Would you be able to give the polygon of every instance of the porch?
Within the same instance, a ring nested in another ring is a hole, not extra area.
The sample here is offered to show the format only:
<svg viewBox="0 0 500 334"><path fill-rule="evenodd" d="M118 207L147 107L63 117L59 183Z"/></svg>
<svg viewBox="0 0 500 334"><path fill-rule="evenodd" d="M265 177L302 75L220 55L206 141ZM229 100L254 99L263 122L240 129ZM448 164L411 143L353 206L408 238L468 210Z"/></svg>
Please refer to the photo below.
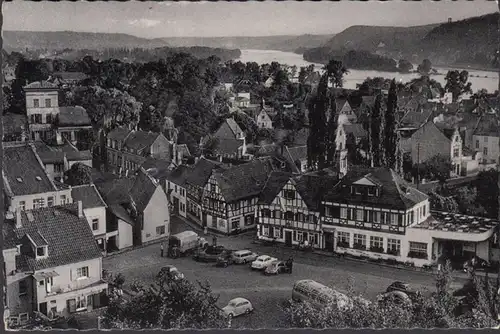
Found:
<svg viewBox="0 0 500 334"><path fill-rule="evenodd" d="M488 261L490 260L490 253L489 240L478 242L472 242L465 240L453 240L449 239L433 238L432 249L432 258L435 263L444 265L449 260L454 270L455 269L462 269L465 262L470 260L475 257Z"/></svg>

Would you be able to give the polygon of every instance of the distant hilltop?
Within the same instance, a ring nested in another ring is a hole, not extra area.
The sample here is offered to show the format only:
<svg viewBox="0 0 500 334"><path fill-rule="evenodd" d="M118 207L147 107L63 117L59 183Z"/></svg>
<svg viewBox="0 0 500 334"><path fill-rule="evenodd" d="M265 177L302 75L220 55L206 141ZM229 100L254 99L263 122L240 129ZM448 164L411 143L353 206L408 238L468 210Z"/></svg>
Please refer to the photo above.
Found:
<svg viewBox="0 0 500 334"><path fill-rule="evenodd" d="M457 21L449 21L445 23L421 26L407 27L352 26L337 34L324 44L317 48L307 49L301 48L300 50L306 60L313 62L321 62L342 52L346 53L351 50L360 51L366 51L390 58L400 59L404 58L414 63L418 63L427 58L435 65L455 65L459 64L489 68L495 66L495 53L498 46L498 13L484 15Z"/></svg>

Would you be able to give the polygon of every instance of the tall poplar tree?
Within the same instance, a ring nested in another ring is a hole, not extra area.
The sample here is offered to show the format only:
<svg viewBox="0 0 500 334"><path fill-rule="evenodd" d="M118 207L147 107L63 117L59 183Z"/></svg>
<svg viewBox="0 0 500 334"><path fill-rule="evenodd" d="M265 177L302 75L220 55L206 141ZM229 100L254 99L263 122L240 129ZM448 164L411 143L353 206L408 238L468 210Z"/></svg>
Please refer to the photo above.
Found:
<svg viewBox="0 0 500 334"><path fill-rule="evenodd" d="M380 167L382 154L381 149L381 128L382 124L381 119L381 112L383 108L383 95L377 95L376 97L375 104L372 110L370 117L370 145L371 167Z"/></svg>
<svg viewBox="0 0 500 334"><path fill-rule="evenodd" d="M396 159L397 144L396 131L396 117L395 117L397 110L397 89L395 80L393 79L390 86L387 103L387 108L384 109L384 119L383 134L383 146L384 162L385 166L391 168L395 169Z"/></svg>
<svg viewBox="0 0 500 334"><path fill-rule="evenodd" d="M336 138L338 122L338 118L336 100L335 95L333 92L330 97L329 119L328 121L326 135L327 133L326 140L326 151L327 149L326 155L327 159L326 164L328 166L333 166L336 161Z"/></svg>
<svg viewBox="0 0 500 334"><path fill-rule="evenodd" d="M328 76L325 72L321 78L315 95L311 99L309 107L309 114L310 130L307 142L308 164L310 168L315 169L320 168L320 169L325 167L325 157L326 149L325 145L326 135L326 113L328 106Z"/></svg>

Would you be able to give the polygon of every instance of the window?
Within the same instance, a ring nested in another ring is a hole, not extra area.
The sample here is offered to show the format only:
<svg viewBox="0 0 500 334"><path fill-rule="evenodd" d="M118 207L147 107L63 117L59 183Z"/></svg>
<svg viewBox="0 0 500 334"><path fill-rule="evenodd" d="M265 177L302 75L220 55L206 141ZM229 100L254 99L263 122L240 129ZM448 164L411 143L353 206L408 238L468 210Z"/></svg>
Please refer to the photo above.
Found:
<svg viewBox="0 0 500 334"><path fill-rule="evenodd" d="M238 229L239 227L239 218L231 222L231 225L232 229Z"/></svg>
<svg viewBox="0 0 500 334"><path fill-rule="evenodd" d="M280 228L275 228L274 231L274 238L281 238L282 233L282 229Z"/></svg>
<svg viewBox="0 0 500 334"><path fill-rule="evenodd" d="M368 187L368 196L374 196L375 194L375 189L372 187Z"/></svg>
<svg viewBox="0 0 500 334"><path fill-rule="evenodd" d="M366 235L358 234L354 234L354 247L359 249L360 248L364 249L365 247L366 249Z"/></svg>
<svg viewBox="0 0 500 334"><path fill-rule="evenodd" d="M177 192L177 185L175 185L174 188L174 192Z"/></svg>
<svg viewBox="0 0 500 334"><path fill-rule="evenodd" d="M488 142L488 138L486 135L484 138L484 142L487 143Z"/></svg>
<svg viewBox="0 0 500 334"><path fill-rule="evenodd" d="M52 124L52 116L51 114L47 114L46 117L46 123L50 124L51 122Z"/></svg>
<svg viewBox="0 0 500 334"><path fill-rule="evenodd" d="M423 212L423 216L427 215L426 214L426 206L423 206L422 208Z"/></svg>
<svg viewBox="0 0 500 334"><path fill-rule="evenodd" d="M60 197L61 205L67 204L66 203L66 195L61 195Z"/></svg>
<svg viewBox="0 0 500 334"><path fill-rule="evenodd" d="M39 99L33 99L33 104L34 108L39 108L40 104L39 103Z"/></svg>
<svg viewBox="0 0 500 334"><path fill-rule="evenodd" d="M33 202L33 209L37 209L43 207L45 202L43 198L39 198L41 199L34 199Z"/></svg>
<svg viewBox="0 0 500 334"><path fill-rule="evenodd" d="M459 148L454 148L453 155L453 157L459 157Z"/></svg>
<svg viewBox="0 0 500 334"><path fill-rule="evenodd" d="M92 230L95 231L99 229L99 219L92 219Z"/></svg>
<svg viewBox="0 0 500 334"><path fill-rule="evenodd" d="M19 204L20 209L23 211L26 209L26 205L25 201L20 201Z"/></svg>
<svg viewBox="0 0 500 334"><path fill-rule="evenodd" d="M60 173L63 172L63 164L55 164L55 171L56 173Z"/></svg>
<svg viewBox="0 0 500 334"><path fill-rule="evenodd" d="M289 211L288 211L286 212L285 213L285 220L294 220L294 216L293 212Z"/></svg>
<svg viewBox="0 0 500 334"><path fill-rule="evenodd" d="M390 221L391 225L396 226L398 225L398 215L396 214L390 214Z"/></svg>
<svg viewBox="0 0 500 334"><path fill-rule="evenodd" d="M86 297L84 296L77 296L76 301L76 309L78 310L82 310L86 309Z"/></svg>
<svg viewBox="0 0 500 334"><path fill-rule="evenodd" d="M263 236L269 236L269 226L268 228L267 226L263 228Z"/></svg>
<svg viewBox="0 0 500 334"><path fill-rule="evenodd" d="M34 114L34 120L35 122L33 123L40 124L42 123L42 115L40 114Z"/></svg>
<svg viewBox="0 0 500 334"><path fill-rule="evenodd" d="M39 257L44 257L46 255L45 252L45 247L37 247L36 252L36 256Z"/></svg>
<svg viewBox="0 0 500 334"><path fill-rule="evenodd" d="M19 296L22 296L27 295L28 289L27 281L26 280L23 280L19 281Z"/></svg>
<svg viewBox="0 0 500 334"><path fill-rule="evenodd" d="M398 239L388 239L387 252L389 254L395 255L399 255L400 253L401 245L401 241Z"/></svg>
<svg viewBox="0 0 500 334"><path fill-rule="evenodd" d="M311 223L316 224L317 222L317 217L315 215L311 214L309 214L308 217L308 222Z"/></svg>
<svg viewBox="0 0 500 334"><path fill-rule="evenodd" d="M364 216L364 211L361 209L357 209L356 212L356 220L361 221L363 220Z"/></svg>
<svg viewBox="0 0 500 334"><path fill-rule="evenodd" d="M163 225L161 226L157 226L156 229L156 233L157 235L161 235L165 234L165 226Z"/></svg>
<svg viewBox="0 0 500 334"><path fill-rule="evenodd" d="M54 204L54 197L50 196L52 197L48 197L48 199L47 203L48 207L52 207Z"/></svg>
<svg viewBox="0 0 500 334"><path fill-rule="evenodd" d="M244 222L245 226L250 226L254 224L254 216L252 215L247 215L245 218Z"/></svg>
<svg viewBox="0 0 500 334"><path fill-rule="evenodd" d="M374 223L380 223L380 215L381 213L377 211L372 211L372 219Z"/></svg>
<svg viewBox="0 0 500 334"><path fill-rule="evenodd" d="M295 191L293 190L284 190L284 198L288 200L291 200L295 199Z"/></svg>
<svg viewBox="0 0 500 334"><path fill-rule="evenodd" d="M480 148L479 147L479 140L476 140L476 149Z"/></svg>
<svg viewBox="0 0 500 334"><path fill-rule="evenodd" d="M262 217L264 217L269 218L271 215L271 213L269 209L262 209L261 211Z"/></svg>
<svg viewBox="0 0 500 334"><path fill-rule="evenodd" d="M50 108L51 106L51 99L45 99L45 106L46 108Z"/></svg>
<svg viewBox="0 0 500 334"><path fill-rule="evenodd" d="M379 251L379 252L383 251L383 238L381 237L375 236L371 236L370 239L370 249L374 250L375 251Z"/></svg>
<svg viewBox="0 0 500 334"><path fill-rule="evenodd" d="M486 156L488 155L488 149L489 148L485 147L483 149L483 155Z"/></svg>
<svg viewBox="0 0 500 334"><path fill-rule="evenodd" d="M305 220L305 215L302 213L298 212L296 215L296 220L300 222L304 222Z"/></svg>
<svg viewBox="0 0 500 334"><path fill-rule="evenodd" d="M427 258L427 243L416 242L410 241L409 244L409 252L408 257L419 258Z"/></svg>
<svg viewBox="0 0 500 334"><path fill-rule="evenodd" d="M87 278L89 274L88 267L86 266L84 267L78 268L76 272L76 278L78 279L83 278Z"/></svg>
<svg viewBox="0 0 500 334"><path fill-rule="evenodd" d="M341 208L340 213L340 218L345 219L347 218L348 212L347 214L348 210L347 208Z"/></svg>
<svg viewBox="0 0 500 334"><path fill-rule="evenodd" d="M337 245L340 247L349 247L350 245L350 233L348 232L338 232L337 241Z"/></svg>
<svg viewBox="0 0 500 334"><path fill-rule="evenodd" d="M274 213L274 218L281 219L281 211L279 210L275 210Z"/></svg>
<svg viewBox="0 0 500 334"><path fill-rule="evenodd" d="M44 286L45 280L41 280L40 282L39 280L39 286Z"/></svg>
<svg viewBox="0 0 500 334"><path fill-rule="evenodd" d="M361 195L362 194L361 189L360 187L355 187L354 190L355 190L355 194L357 195Z"/></svg>

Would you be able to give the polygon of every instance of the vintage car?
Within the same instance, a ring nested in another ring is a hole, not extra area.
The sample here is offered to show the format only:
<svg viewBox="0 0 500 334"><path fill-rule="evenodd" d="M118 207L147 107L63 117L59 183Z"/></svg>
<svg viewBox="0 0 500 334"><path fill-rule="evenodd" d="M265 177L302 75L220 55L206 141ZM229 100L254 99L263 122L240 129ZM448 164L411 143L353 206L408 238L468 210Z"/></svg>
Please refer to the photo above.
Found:
<svg viewBox="0 0 500 334"><path fill-rule="evenodd" d="M277 275L283 273L291 273L290 267L288 267L284 261L281 261L277 260L272 262L269 266L268 265L264 271L265 276L266 275Z"/></svg>
<svg viewBox="0 0 500 334"><path fill-rule="evenodd" d="M263 270L272 263L272 262L278 260L275 258L271 257L267 255L261 255L257 257L255 261L252 262L251 266L252 270Z"/></svg>
<svg viewBox="0 0 500 334"><path fill-rule="evenodd" d="M225 315L229 317L230 318L238 316L243 314L247 314L251 313L254 309L252 305L248 299L242 298L238 297L240 298L235 298L230 301L229 302L227 306L226 306L222 309Z"/></svg>

